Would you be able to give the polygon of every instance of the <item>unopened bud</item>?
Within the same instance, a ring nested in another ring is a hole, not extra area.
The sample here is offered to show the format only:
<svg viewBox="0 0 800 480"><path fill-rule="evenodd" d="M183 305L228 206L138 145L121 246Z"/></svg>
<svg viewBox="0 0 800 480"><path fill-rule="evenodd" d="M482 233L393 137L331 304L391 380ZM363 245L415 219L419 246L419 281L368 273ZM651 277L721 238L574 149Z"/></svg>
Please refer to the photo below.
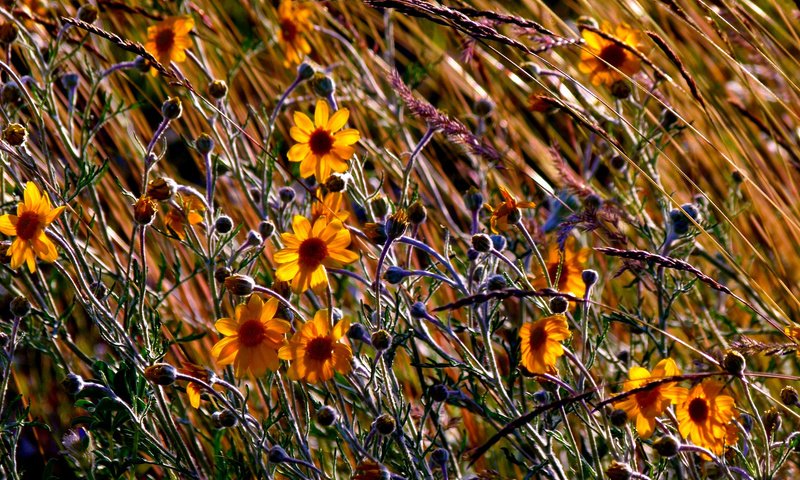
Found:
<svg viewBox="0 0 800 480"><path fill-rule="evenodd" d="M209 134L205 133L201 133L195 141L195 146L201 154L206 155L213 151L215 144L214 140Z"/></svg>
<svg viewBox="0 0 800 480"><path fill-rule="evenodd" d="M224 266L220 266L215 270L214 275L215 280L219 283L223 283L232 273L229 267Z"/></svg>
<svg viewBox="0 0 800 480"><path fill-rule="evenodd" d="M378 330L372 334L370 340L372 345L375 349L380 351L385 350L391 346L392 342L392 337L390 333L385 330Z"/></svg>
<svg viewBox="0 0 800 480"><path fill-rule="evenodd" d="M342 174L333 173L325 180L324 186L327 191L332 193L344 191L346 189L347 183L345 178Z"/></svg>
<svg viewBox="0 0 800 480"><path fill-rule="evenodd" d="M10 22L5 22L2 24L0 24L0 44L5 45L9 45L14 42L17 38L19 33L18 28L14 23Z"/></svg>
<svg viewBox="0 0 800 480"><path fill-rule="evenodd" d="M610 465L606 470L606 474L610 480L628 480L632 477L632 472L631 468L628 464L616 461L612 461Z"/></svg>
<svg viewBox="0 0 800 480"><path fill-rule="evenodd" d="M15 317L20 318L27 316L31 310L31 305L27 298L20 296L16 296L10 303L10 311Z"/></svg>
<svg viewBox="0 0 800 480"><path fill-rule="evenodd" d="M419 225L425 222L427 215L427 210L425 206L418 200L410 205L407 210L408 219L411 224L415 225Z"/></svg>
<svg viewBox="0 0 800 480"><path fill-rule="evenodd" d="M490 252L493 248L493 243L490 237L485 234L479 233L472 236L471 241L472 247L478 252L485 253Z"/></svg>
<svg viewBox="0 0 800 480"><path fill-rule="evenodd" d="M174 366L167 363L158 363L146 368L143 375L151 382L158 385L165 386L170 385L176 381L177 371Z"/></svg>
<svg viewBox="0 0 800 480"><path fill-rule="evenodd" d="M175 181L167 177L159 177L149 182L147 190L147 196L154 200L161 201L166 201L172 198L177 190L177 185Z"/></svg>
<svg viewBox="0 0 800 480"><path fill-rule="evenodd" d="M85 385L83 378L81 376L74 373L69 373L61 382L66 391L70 395L76 395L82 391Z"/></svg>
<svg viewBox="0 0 800 480"><path fill-rule="evenodd" d="M487 289L492 291L505 289L508 285L506 278L500 274L491 275L487 281Z"/></svg>
<svg viewBox="0 0 800 480"><path fill-rule="evenodd" d="M339 416L337 411L331 406L325 405L318 410L316 416L317 422L320 426L325 427L331 426L338 420Z"/></svg>
<svg viewBox="0 0 800 480"><path fill-rule="evenodd" d="M255 282L252 277L241 274L234 274L227 277L224 281L225 286L233 295L246 296L251 294L255 286Z"/></svg>
<svg viewBox="0 0 800 480"><path fill-rule="evenodd" d="M285 185L278 190L278 196L282 203L287 204L293 201L296 197L296 193L294 189Z"/></svg>
<svg viewBox="0 0 800 480"><path fill-rule="evenodd" d="M327 98L335 92L335 83L333 79L321 72L316 72L311 79L311 83L312 89L316 95L323 98Z"/></svg>
<svg viewBox="0 0 800 480"><path fill-rule="evenodd" d="M555 314L559 314L563 313L567 311L569 307L569 301L563 297L557 296L552 298L551 298L549 303L551 311Z"/></svg>
<svg viewBox="0 0 800 480"><path fill-rule="evenodd" d="M494 102L488 97L485 97L478 100L475 105L475 114L481 117L485 117L491 114L494 110L496 106Z"/></svg>
<svg viewBox="0 0 800 480"><path fill-rule="evenodd" d="M233 220L228 215L222 215L215 220L215 229L218 233L222 234L226 234L230 232L234 228Z"/></svg>
<svg viewBox="0 0 800 480"><path fill-rule="evenodd" d="M449 458L449 453L446 449L442 448L438 448L431 453L431 461L435 464L439 466L444 466L448 464Z"/></svg>
<svg viewBox="0 0 800 480"><path fill-rule="evenodd" d="M373 424L373 428L381 435L386 436L391 435L395 431L396 427L396 421L391 415L387 414L383 414L376 418Z"/></svg>
<svg viewBox="0 0 800 480"><path fill-rule="evenodd" d="M228 87L225 81L221 80L215 80L208 84L208 94L213 98L218 100L226 97L228 93Z"/></svg>
<svg viewBox="0 0 800 480"><path fill-rule="evenodd" d="M92 4L84 4L78 9L77 14L77 18L80 20L90 24L95 22L97 20L99 12L98 8Z"/></svg>
<svg viewBox="0 0 800 480"><path fill-rule="evenodd" d="M628 81L620 79L616 81L611 85L610 90L612 96L618 99L625 99L629 97L632 91L631 86Z"/></svg>
<svg viewBox="0 0 800 480"><path fill-rule="evenodd" d="M612 425L619 428L623 427L626 423L628 418L627 414L624 410L620 409L613 409L609 415L609 419Z"/></svg>
<svg viewBox="0 0 800 480"><path fill-rule="evenodd" d="M223 410L212 413L212 421L218 429L226 428L230 428L236 426L238 422L238 419L235 413L229 410Z"/></svg>
<svg viewBox="0 0 800 480"><path fill-rule="evenodd" d="M23 125L16 123L12 123L3 128L2 137L9 145L16 147L22 146L26 142L28 133L26 129Z"/></svg>
<svg viewBox="0 0 800 480"><path fill-rule="evenodd" d="M671 458L678 454L680 447L680 443L678 439L671 435L666 435L654 441L653 447L659 455L665 458Z"/></svg>
<svg viewBox="0 0 800 480"><path fill-rule="evenodd" d="M733 350L728 350L723 357L723 367L727 373L740 377L745 370L746 362L744 356L740 352Z"/></svg>
<svg viewBox="0 0 800 480"><path fill-rule="evenodd" d="M591 269L583 270L581 276L584 284L587 289L593 287L597 282L599 278L599 275L597 271Z"/></svg>
<svg viewBox="0 0 800 480"><path fill-rule="evenodd" d="M787 406L794 406L798 404L799 397L797 391L794 387L790 386L786 386L781 390L780 395L781 401Z"/></svg>
<svg viewBox="0 0 800 480"><path fill-rule="evenodd" d="M471 212L475 212L479 210L483 207L484 203L484 198L481 192L475 187L471 187L468 191L464 196L464 200L467 207Z"/></svg>
<svg viewBox="0 0 800 480"><path fill-rule="evenodd" d="M300 80L307 80L313 77L315 73L313 66L307 62L302 62L297 69L297 75Z"/></svg>
<svg viewBox="0 0 800 480"><path fill-rule="evenodd" d="M259 223L259 234L263 240L268 239L272 236L275 231L275 226L270 220L264 220Z"/></svg>
<svg viewBox="0 0 800 480"><path fill-rule="evenodd" d="M146 195L142 195L134 205L134 219L136 223L143 226L151 224L155 217L158 207L156 202L150 197Z"/></svg>
<svg viewBox="0 0 800 480"><path fill-rule="evenodd" d="M182 104L180 98L176 97L169 97L162 105L161 112L162 116L170 120L176 120L181 116L182 112Z"/></svg>

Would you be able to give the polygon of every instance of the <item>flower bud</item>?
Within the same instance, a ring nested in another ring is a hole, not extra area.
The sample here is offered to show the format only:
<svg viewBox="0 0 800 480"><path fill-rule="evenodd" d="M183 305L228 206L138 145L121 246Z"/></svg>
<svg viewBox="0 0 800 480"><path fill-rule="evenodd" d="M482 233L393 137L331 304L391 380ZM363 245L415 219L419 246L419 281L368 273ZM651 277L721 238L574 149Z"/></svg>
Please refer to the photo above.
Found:
<svg viewBox="0 0 800 480"><path fill-rule="evenodd" d="M360 323L352 323L348 329L347 336L349 339L356 340L368 343L371 341L368 336L366 328Z"/></svg>
<svg viewBox="0 0 800 480"><path fill-rule="evenodd" d="M588 289L594 286L597 282L599 278L599 275L597 271L591 269L587 269L582 271L582 275L581 275L584 285Z"/></svg>
<svg viewBox="0 0 800 480"><path fill-rule="evenodd" d="M380 435L385 436L391 435L395 431L396 427L396 421L391 415L387 414L381 414L373 423L373 427Z"/></svg>
<svg viewBox="0 0 800 480"><path fill-rule="evenodd" d="M170 120L176 120L181 116L182 112L182 104L180 98L176 97L169 97L162 105L161 112L163 117Z"/></svg>
<svg viewBox="0 0 800 480"><path fill-rule="evenodd" d="M167 363L157 363L144 369L144 376L151 382L157 385L166 386L170 385L176 381L177 371L174 366Z"/></svg>
<svg viewBox="0 0 800 480"><path fill-rule="evenodd" d="M0 102L4 105L12 105L20 103L22 100L22 94L20 89L16 82L11 81L4 84L0 90Z"/></svg>
<svg viewBox="0 0 800 480"><path fill-rule="evenodd" d="M234 274L227 277L224 281L225 286L232 294L240 296L246 296L251 294L255 286L255 282L252 277L240 274Z"/></svg>
<svg viewBox="0 0 800 480"><path fill-rule="evenodd" d="M484 198L482 194L478 189L474 187L470 187L470 188L463 198L467 207L471 212L476 212L482 208L484 204Z"/></svg>
<svg viewBox="0 0 800 480"><path fill-rule="evenodd" d="M517 224L521 219L521 211L517 208L512 208L509 212L507 216L507 222L510 224Z"/></svg>
<svg viewBox="0 0 800 480"><path fill-rule="evenodd" d="M329 192L341 192L345 190L347 184L346 179L342 174L332 173L326 180L324 184L325 189Z"/></svg>
<svg viewBox="0 0 800 480"><path fill-rule="evenodd" d="M627 169L628 163L624 157L619 155L615 155L609 160L609 164L611 168L619 172L623 172Z"/></svg>
<svg viewBox="0 0 800 480"><path fill-rule="evenodd" d="M67 90L72 90L78 87L80 79L79 75L73 72L71 73L67 73L61 76L59 80L62 86Z"/></svg>
<svg viewBox="0 0 800 480"><path fill-rule="evenodd" d="M610 87L610 91L612 96L618 99L622 100L628 98L630 95L632 90L629 82L623 79L621 79L614 82Z"/></svg>
<svg viewBox="0 0 800 480"><path fill-rule="evenodd" d="M503 275L499 274L491 275L487 281L487 290L499 290L507 288L508 284L506 279Z"/></svg>
<svg viewBox="0 0 800 480"><path fill-rule="evenodd" d="M268 452L268 456L269 462L274 463L281 463L286 462L292 459L282 447L278 445L274 445L274 446L270 448Z"/></svg>
<svg viewBox="0 0 800 480"><path fill-rule="evenodd" d="M298 79L303 80L307 80L313 77L315 73L315 70L313 66L307 62L302 62L297 68L297 75Z"/></svg>
<svg viewBox="0 0 800 480"><path fill-rule="evenodd" d="M89 451L91 446L91 438L88 431L82 427L77 427L79 428L68 430L62 437L62 443L66 451L67 451L71 454L76 455L83 454Z"/></svg>
<svg viewBox="0 0 800 480"><path fill-rule="evenodd" d="M471 240L472 248L481 253L486 253L491 251L493 247L493 243L490 237L485 234L479 233L472 236Z"/></svg>
<svg viewBox="0 0 800 480"><path fill-rule="evenodd" d="M251 247L256 247L260 246L263 242L263 238L259 232L253 230L249 230L245 243Z"/></svg>
<svg viewBox="0 0 800 480"><path fill-rule="evenodd" d="M592 212L596 211L602 204L602 199L599 195L595 194L591 194L586 196L583 202L584 209L587 211Z"/></svg>
<svg viewBox="0 0 800 480"><path fill-rule="evenodd" d="M384 279L390 284L395 285L401 283L405 278L409 276L409 272L400 267L394 266L390 266L384 274Z"/></svg>
<svg viewBox="0 0 800 480"><path fill-rule="evenodd" d="M619 428L623 427L626 423L628 418L627 414L624 410L620 409L613 409L609 415L609 419L612 425Z"/></svg>
<svg viewBox="0 0 800 480"><path fill-rule="evenodd" d="M289 300L292 294L291 285L290 281L282 281L277 279L273 281L272 290L285 299Z"/></svg>
<svg viewBox="0 0 800 480"><path fill-rule="evenodd" d="M446 385L442 384L437 384L432 386L428 389L428 393L431 399L436 402L445 402L448 397L450 392Z"/></svg>
<svg viewBox="0 0 800 480"><path fill-rule="evenodd" d="M781 401L787 406L794 406L798 404L799 397L797 391L794 387L790 386L786 386L781 390L780 395Z"/></svg>
<svg viewBox="0 0 800 480"><path fill-rule="evenodd" d="M629 480L633 473L630 466L628 464L616 461L612 461L610 465L606 470L606 474L610 480Z"/></svg>
<svg viewBox="0 0 800 480"><path fill-rule="evenodd" d="M430 457L432 462L436 465L441 466L446 466L449 460L449 453L446 449L442 448L438 448L432 452Z"/></svg>
<svg viewBox="0 0 800 480"><path fill-rule="evenodd" d="M536 404L540 405L544 405L550 402L550 393L546 390L538 390L532 395L533 399Z"/></svg>
<svg viewBox="0 0 800 480"><path fill-rule="evenodd" d="M507 241L504 236L495 234L490 236L492 243L494 249L501 252L505 249L507 245Z"/></svg>
<svg viewBox="0 0 800 480"><path fill-rule="evenodd" d="M159 177L149 182L146 195L152 199L158 201L167 201L173 197L177 190L177 185L175 181L167 177Z"/></svg>
<svg viewBox="0 0 800 480"><path fill-rule="evenodd" d="M373 242L378 245L382 245L386 243L387 239L387 236L385 231L385 227L383 223L370 223L365 223L363 231L369 240Z"/></svg>
<svg viewBox="0 0 800 480"><path fill-rule="evenodd" d="M215 229L218 233L222 234L226 234L233 230L234 225L233 221L230 216L224 215L220 215L215 221Z"/></svg>
<svg viewBox="0 0 800 480"><path fill-rule="evenodd" d="M16 147L22 146L26 142L28 133L26 129L23 125L16 123L12 123L3 128L2 137L9 145Z"/></svg>
<svg viewBox="0 0 800 480"><path fill-rule="evenodd" d="M678 439L671 435L666 435L656 440L653 444L654 450L661 456L665 458L671 458L678 454L680 447L680 443Z"/></svg>
<svg viewBox="0 0 800 480"><path fill-rule="evenodd" d="M148 72L151 67L149 60L142 56L138 56L134 61L134 66L138 71L143 72Z"/></svg>
<svg viewBox="0 0 800 480"><path fill-rule="evenodd" d="M425 206L418 200L410 205L407 210L408 218L409 222L414 225L419 225L425 222L427 215L427 210Z"/></svg>
<svg viewBox="0 0 800 480"><path fill-rule="evenodd" d="M279 189L278 194L279 198L282 203L287 204L293 201L296 197L296 193L294 189L288 186L284 186Z"/></svg>
<svg viewBox="0 0 800 480"><path fill-rule="evenodd" d="M98 18L99 12L98 8L92 4L83 4L78 10L76 15L78 19L85 22L90 24L95 22Z"/></svg>
<svg viewBox="0 0 800 480"><path fill-rule="evenodd" d="M10 303L10 311L15 317L20 318L27 316L31 310L31 305L27 298L20 296L16 296Z"/></svg>
<svg viewBox="0 0 800 480"><path fill-rule="evenodd" d="M773 436L780 428L782 424L782 420L781 413L777 408L773 407L764 413L763 417L764 426L766 430L768 437L773 438Z"/></svg>
<svg viewBox="0 0 800 480"><path fill-rule="evenodd" d="M212 421L218 429L226 428L230 428L236 426L238 422L238 419L235 413L229 410L220 410L222 411L217 411L212 414Z"/></svg>
<svg viewBox="0 0 800 480"><path fill-rule="evenodd" d="M736 376L741 376L745 370L746 362L744 356L740 352L733 350L728 350L724 355L722 364L725 371Z"/></svg>
<svg viewBox="0 0 800 480"><path fill-rule="evenodd" d="M215 270L214 275L215 280L219 283L223 283L232 273L229 267L224 266L220 266Z"/></svg>
<svg viewBox="0 0 800 480"><path fill-rule="evenodd" d="M335 91L335 83L332 78L320 72L316 72L311 79L311 85L312 89L317 96L324 98L330 97Z"/></svg>
<svg viewBox="0 0 800 480"><path fill-rule="evenodd" d="M383 219L387 214L389 210L389 203L387 199L382 194L378 194L370 201L370 205L372 208L376 218Z"/></svg>
<svg viewBox="0 0 800 480"><path fill-rule="evenodd" d="M134 219L136 223L143 226L150 225L154 219L157 212L157 203L150 197L146 195L142 195L134 205Z"/></svg>
<svg viewBox="0 0 800 480"><path fill-rule="evenodd" d="M564 313L568 310L569 306L569 301L563 297L557 296L551 298L549 304L552 313L556 314L560 314Z"/></svg>
<svg viewBox="0 0 800 480"><path fill-rule="evenodd" d="M660 115L659 124L663 129L669 129L677 123L679 119L678 115L670 108L665 108Z"/></svg>
<svg viewBox="0 0 800 480"><path fill-rule="evenodd" d="M272 236L275 231L275 226L270 220L264 220L259 223L259 233L262 239L268 239Z"/></svg>
<svg viewBox="0 0 800 480"><path fill-rule="evenodd" d="M473 248L469 248L467 251L467 259L471 262L475 261L480 256L480 252L479 252Z"/></svg>
<svg viewBox="0 0 800 480"><path fill-rule="evenodd" d="M228 87L225 81L221 80L215 80L210 82L207 89L209 96L217 100L222 99L226 97L228 93Z"/></svg>
<svg viewBox="0 0 800 480"><path fill-rule="evenodd" d="M81 376L74 373L69 373L61 382L66 391L70 395L76 395L82 391L85 385L83 378Z"/></svg>
<svg viewBox="0 0 800 480"><path fill-rule="evenodd" d="M371 335L370 341L372 345L375 349L380 351L385 350L391 346L392 342L392 337L390 333L382 329L375 332Z"/></svg>
<svg viewBox="0 0 800 480"><path fill-rule="evenodd" d="M18 37L19 32L17 26L12 22L5 22L2 24L0 24L0 44L5 46L9 45L15 41Z"/></svg>
<svg viewBox="0 0 800 480"><path fill-rule="evenodd" d="M683 204L680 209L674 209L669 212L670 222L673 232L678 235L684 235L688 233L693 224L687 216L696 221L699 219L699 211L695 205L691 204Z"/></svg>
<svg viewBox="0 0 800 480"><path fill-rule="evenodd" d="M316 419L318 424L323 427L328 427L332 425L338 421L339 416L337 410L330 406L326 405L317 410Z"/></svg>
<svg viewBox="0 0 800 480"><path fill-rule="evenodd" d="M209 134L205 133L201 133L195 141L195 147L202 155L206 155L212 152L214 148L215 144L214 140Z"/></svg>
<svg viewBox="0 0 800 480"><path fill-rule="evenodd" d="M478 100L475 105L475 114L481 117L486 117L490 115L494 110L496 106L494 102L488 97L485 97Z"/></svg>
<svg viewBox="0 0 800 480"><path fill-rule="evenodd" d="M428 314L427 312L427 308L424 303L420 302L416 302L411 305L410 309L410 313L411 317L419 319L423 318L427 318Z"/></svg>

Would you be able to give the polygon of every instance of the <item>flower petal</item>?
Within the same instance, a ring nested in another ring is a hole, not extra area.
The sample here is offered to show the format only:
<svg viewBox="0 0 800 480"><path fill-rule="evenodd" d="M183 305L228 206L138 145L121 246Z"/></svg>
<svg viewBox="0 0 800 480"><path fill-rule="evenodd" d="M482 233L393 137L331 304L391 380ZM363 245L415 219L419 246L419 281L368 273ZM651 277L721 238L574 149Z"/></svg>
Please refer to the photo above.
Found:
<svg viewBox="0 0 800 480"><path fill-rule="evenodd" d="M327 125L329 118L329 107L327 101L322 99L319 99L316 104L315 111L314 123L317 128L323 128Z"/></svg>

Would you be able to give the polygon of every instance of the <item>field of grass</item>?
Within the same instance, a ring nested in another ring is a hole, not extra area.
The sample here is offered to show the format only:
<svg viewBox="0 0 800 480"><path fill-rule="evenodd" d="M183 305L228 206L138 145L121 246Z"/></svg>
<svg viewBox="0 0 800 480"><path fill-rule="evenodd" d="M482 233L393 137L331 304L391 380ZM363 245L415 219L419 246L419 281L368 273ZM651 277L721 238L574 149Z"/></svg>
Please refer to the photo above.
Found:
<svg viewBox="0 0 800 480"><path fill-rule="evenodd" d="M165 2L2 0L0 12L0 478L349 479L790 479L799 476L800 284L800 3L780 0L290 0Z"/></svg>

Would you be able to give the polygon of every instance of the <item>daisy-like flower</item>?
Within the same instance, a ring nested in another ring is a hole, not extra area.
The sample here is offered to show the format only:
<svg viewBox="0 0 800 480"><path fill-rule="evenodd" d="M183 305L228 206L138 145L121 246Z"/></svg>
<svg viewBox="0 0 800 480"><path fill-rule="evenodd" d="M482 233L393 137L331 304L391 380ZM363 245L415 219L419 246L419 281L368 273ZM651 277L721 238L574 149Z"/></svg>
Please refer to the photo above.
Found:
<svg viewBox="0 0 800 480"><path fill-rule="evenodd" d="M348 330L350 325L349 319L343 318L332 329L328 322L328 310L319 310L312 320L303 324L284 347L280 348L279 355L280 359L292 361L287 376L293 380L301 380L311 383L323 382L332 379L335 371L344 374L350 373L351 367L352 351L349 345L340 342Z"/></svg>
<svg viewBox="0 0 800 480"><path fill-rule="evenodd" d="M192 363L184 363L182 368L178 369L180 373L196 378L206 383L210 381L211 376L208 369ZM186 390L190 403L193 408L199 408L202 393L204 389L200 384L190 381L186 384Z"/></svg>
<svg viewBox="0 0 800 480"><path fill-rule="evenodd" d="M45 230L61 213L65 209L65 205L53 209L47 193L42 194L33 182L27 182L24 192L24 201L18 204L16 215L8 214L0 216L0 230L3 234L16 237L6 253L11 259L10 265L12 269L17 269L25 262L31 274L36 271L36 258L46 262L54 262L58 256L56 247L46 234Z"/></svg>
<svg viewBox="0 0 800 480"><path fill-rule="evenodd" d="M280 4L278 10L279 27L278 38L279 42L283 47L285 54L284 66L289 67L289 66L299 64L303 59L303 57L311 52L311 47L303 35L312 30L313 26L310 20L311 10L294 4L292 0L283 0Z"/></svg>
<svg viewBox="0 0 800 480"><path fill-rule="evenodd" d="M530 373L545 374L553 374L557 373L555 366L557 360L564 352L561 342L569 338L570 333L566 318L563 314L556 314L536 321L523 324L519 332L521 343L521 363Z"/></svg>
<svg viewBox="0 0 800 480"><path fill-rule="evenodd" d="M679 423L679 432L683 437L691 440L694 444L707 449L716 455L723 453L725 445L733 438L730 434L728 426L735 414L735 402L732 396L721 394L724 385L714 380L706 380L694 386L676 411L676 416Z"/></svg>
<svg viewBox="0 0 800 480"><path fill-rule="evenodd" d="M586 29L581 30L587 48L581 52L581 62L579 66L580 71L588 74L593 85L604 85L609 86L618 80L623 79L624 75L631 76L640 70L641 59L631 51L619 44L624 44L631 48L641 51L640 38L638 32L623 24L618 26L613 35L620 43L604 38L596 32ZM603 31L612 34L610 26L604 25Z"/></svg>
<svg viewBox="0 0 800 480"><path fill-rule="evenodd" d="M294 120L295 124L290 130L290 135L297 143L291 147L287 154L287 158L292 162L300 162L300 174L304 179L314 174L318 183L324 183L332 171L342 173L347 171L349 160L355 152L354 144L360 139L360 133L355 129L343 129L349 117L349 110L345 108L339 109L331 117L328 103L324 100L319 99L316 105L313 122L308 116L301 112L294 112Z"/></svg>
<svg viewBox="0 0 800 480"><path fill-rule="evenodd" d="M172 207L165 216L164 221L165 228L170 232L178 236L181 240L185 239L185 226L192 226L200 223L204 221L203 213L205 210L205 206L202 200L193 195L178 195L178 203L180 209Z"/></svg>
<svg viewBox="0 0 800 480"><path fill-rule="evenodd" d="M519 209L524 208L531 208L535 207L535 203L531 202L519 202L510 194L506 188L499 186L500 192L504 201L494 208L487 203L485 207L491 214L490 223L491 231L498 234L500 230L508 230L509 216L519 218ZM512 217L512 223L516 222Z"/></svg>
<svg viewBox="0 0 800 480"><path fill-rule="evenodd" d="M271 298L264 304L258 295L251 295L247 303L238 305L235 310L234 318L221 318L215 324L216 329L226 337L217 342L212 349L212 354L220 365L233 364L235 375L241 379L249 370L256 378L261 376L268 370L276 371L279 367L278 351L285 343L285 335L290 329L290 324L285 320L275 317L279 304L277 299Z"/></svg>
<svg viewBox="0 0 800 480"><path fill-rule="evenodd" d="M316 219L312 225L310 221L301 215L294 215L292 223L293 233L282 233L281 238L285 247L274 255L275 262L279 264L276 273L277 280L291 282L293 292L302 293L310 288L318 292L328 284L327 268L338 268L358 260L358 255L347 249L351 242L351 235L339 219L322 216Z"/></svg>
<svg viewBox="0 0 800 480"><path fill-rule="evenodd" d="M585 285L583 281L582 274L589 255L589 249L579 249L573 236L569 238L562 253L556 244L549 251L545 261L549 277L558 291L562 293L568 293L581 298L585 292ZM534 262L534 269L538 274L532 281L532 285L538 289L547 288L547 281L538 264Z"/></svg>
<svg viewBox="0 0 800 480"><path fill-rule="evenodd" d="M194 27L194 20L190 17L172 17L164 20L153 26L150 26L147 31L148 38L144 48L149 52L163 65L168 68L171 61L178 63L186 61L186 55L185 50L191 46L191 39L189 33ZM153 68L150 73L155 74L158 72Z"/></svg>
<svg viewBox="0 0 800 480"><path fill-rule="evenodd" d="M625 411L630 419L635 421L637 433L642 438L649 438L654 430L656 417L662 415L669 405L681 402L687 394L686 388L680 387L673 383L663 383L641 392L629 396L618 403L617 407ZM641 387L654 380L662 378L680 375L680 371L672 358L667 358L660 361L651 372L644 368L636 366L632 367L629 372L629 380L625 382L624 388L625 392Z"/></svg>
<svg viewBox="0 0 800 480"><path fill-rule="evenodd" d="M349 218L349 212L343 209L343 204L344 196L343 192L329 192L323 196L319 188L316 193L316 200L312 205L311 212L312 222L322 216L327 216L332 217L344 222Z"/></svg>

